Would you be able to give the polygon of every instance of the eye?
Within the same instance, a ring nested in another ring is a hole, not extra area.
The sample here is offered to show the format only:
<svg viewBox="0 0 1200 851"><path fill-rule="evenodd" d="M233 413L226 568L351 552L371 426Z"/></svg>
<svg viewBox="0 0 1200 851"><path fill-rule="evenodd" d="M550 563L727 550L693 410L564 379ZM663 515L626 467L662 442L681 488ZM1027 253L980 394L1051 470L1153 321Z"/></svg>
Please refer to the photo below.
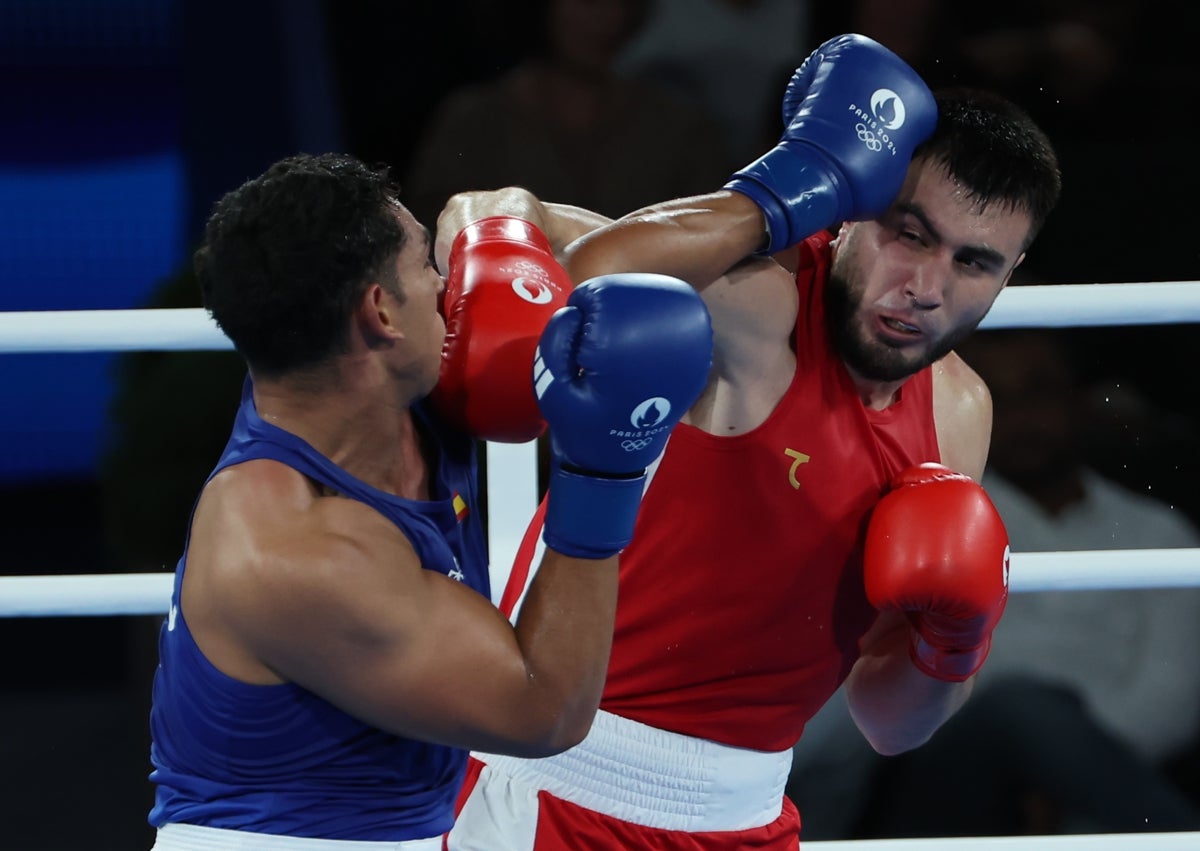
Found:
<svg viewBox="0 0 1200 851"><path fill-rule="evenodd" d="M996 270L998 264L994 261L985 255L981 255L973 252L965 252L956 256L955 260L958 266L970 273L975 274L988 274Z"/></svg>

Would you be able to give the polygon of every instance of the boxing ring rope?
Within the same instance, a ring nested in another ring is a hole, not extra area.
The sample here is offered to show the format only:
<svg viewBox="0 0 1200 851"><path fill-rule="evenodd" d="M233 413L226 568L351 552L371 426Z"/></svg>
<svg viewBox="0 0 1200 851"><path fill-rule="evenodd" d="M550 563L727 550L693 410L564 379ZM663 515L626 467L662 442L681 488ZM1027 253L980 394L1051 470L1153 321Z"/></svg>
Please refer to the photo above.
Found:
<svg viewBox="0 0 1200 851"><path fill-rule="evenodd" d="M232 345L202 308L23 312L0 313L0 353L230 350ZM1002 292L980 328L1200 323L1200 281L1010 287ZM1014 593L1053 590L1200 586L1200 549L1121 550L1013 553L1009 587ZM170 565L157 574L0 576L0 617L160 615L167 610L173 577ZM805 842L804 848L819 851L1061 851L1114 851L1135 845L1141 851L1185 851L1200 848L1200 832L930 839L899 839ZM489 544L493 564L509 564L537 500L536 443L488 444Z"/></svg>
<svg viewBox="0 0 1200 851"><path fill-rule="evenodd" d="M230 350L232 345L202 308L0 312L0 353L113 351ZM1093 325L1137 325L1200 322L1200 281L1019 286L1004 289L980 327L1063 327Z"/></svg>
<svg viewBox="0 0 1200 851"><path fill-rule="evenodd" d="M1012 553L1009 590L1014 593L1056 590L1112 589L1134 589L1200 586L1200 548ZM167 612L173 574L164 569L163 573L53 575L0 577L0 617L155 615ZM531 506L520 527L533 511Z"/></svg>

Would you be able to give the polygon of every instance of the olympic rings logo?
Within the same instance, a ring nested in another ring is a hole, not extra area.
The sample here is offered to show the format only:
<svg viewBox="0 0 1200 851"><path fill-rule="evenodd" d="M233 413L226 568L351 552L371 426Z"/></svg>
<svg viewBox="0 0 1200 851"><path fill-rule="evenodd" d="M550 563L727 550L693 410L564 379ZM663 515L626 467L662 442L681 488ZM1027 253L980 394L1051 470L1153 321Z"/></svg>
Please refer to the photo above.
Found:
<svg viewBox="0 0 1200 851"><path fill-rule="evenodd" d="M867 148L872 151L880 151L883 145L879 138L869 129L862 123L858 123L855 127L859 140L863 142Z"/></svg>
<svg viewBox="0 0 1200 851"><path fill-rule="evenodd" d="M645 449L650 446L653 441L649 438L643 438L639 439L626 439L620 444L623 449L628 452L640 451Z"/></svg>

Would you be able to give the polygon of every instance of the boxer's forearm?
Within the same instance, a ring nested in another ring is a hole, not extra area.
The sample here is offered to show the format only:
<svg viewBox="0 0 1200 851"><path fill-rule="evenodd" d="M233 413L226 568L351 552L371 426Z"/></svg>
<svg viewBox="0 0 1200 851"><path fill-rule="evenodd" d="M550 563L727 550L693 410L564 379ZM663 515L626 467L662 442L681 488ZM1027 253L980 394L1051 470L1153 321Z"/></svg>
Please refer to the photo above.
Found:
<svg viewBox="0 0 1200 851"><path fill-rule="evenodd" d="M483 190L458 193L449 199L438 218L435 248L435 260L442 274L446 274L450 246L457 234L466 226L481 219L493 216L514 216L529 221L545 234L555 254L560 256L568 244L591 231L608 224L611 219L581 207L544 201L522 187L507 187L499 190Z"/></svg>
<svg viewBox="0 0 1200 851"><path fill-rule="evenodd" d="M862 733L878 752L888 755L904 752L922 744L965 703L970 694L974 678L961 682L947 682L930 677L915 666L910 657L911 628L903 617L893 617L894 613L883 615L864 642L864 650L844 685L851 715Z"/></svg>

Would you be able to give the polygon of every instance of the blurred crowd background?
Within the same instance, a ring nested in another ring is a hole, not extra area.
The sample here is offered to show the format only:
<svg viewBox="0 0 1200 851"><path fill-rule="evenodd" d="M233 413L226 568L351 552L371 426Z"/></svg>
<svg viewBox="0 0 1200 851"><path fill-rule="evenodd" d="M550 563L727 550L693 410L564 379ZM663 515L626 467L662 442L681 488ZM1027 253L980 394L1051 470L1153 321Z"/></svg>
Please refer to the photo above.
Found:
<svg viewBox="0 0 1200 851"><path fill-rule="evenodd" d="M431 228L444 199L457 190L523 184L548 200L578 204L615 216L656 200L712 190L778 138L782 89L795 66L825 38L850 30L872 35L908 60L934 85L991 87L1017 100L1045 127L1061 154L1063 196L1014 285L1198 280L1196 106L1200 101L1197 10L1189 0L1013 0L959 4L950 0L532 0L518 4L501 0L0 0L0 311L200 306L189 260L214 200L283 155L338 150L393 167L408 205ZM971 760L957 743L957 788L975 797L956 810L981 816L963 824L906 822L901 792L937 770L917 759L880 761L859 753L836 717L812 731L814 753L800 752L793 785L810 838L1018 831L1131 830L1181 824L1200 800L1200 604L1195 592L1118 592L1021 600L997 642L995 687L1018 683L999 703L1003 731L1050 763L1020 765L1019 743ZM0 354L0 575L171 571L179 554L193 497L226 440L243 370L232 353ZM989 488L1009 521L1015 550L1196 546L1200 511L1200 402L1194 388L1200 341L1194 324L979 334L967 357L993 385L998 412ZM158 617L0 619L0 847L26 850L149 848L148 711ZM1059 760L1031 742L1064 737L1038 726L1052 717L1070 730L1094 723L1096 735ZM1089 807L1079 801L1131 800L1123 784L1152 798L1126 821L1105 822L1120 806ZM1087 760L1112 745L1111 782ZM1062 698L1025 721L1007 708ZM1164 821L1128 826L1156 806ZM984 818L999 800L1008 820Z"/></svg>

